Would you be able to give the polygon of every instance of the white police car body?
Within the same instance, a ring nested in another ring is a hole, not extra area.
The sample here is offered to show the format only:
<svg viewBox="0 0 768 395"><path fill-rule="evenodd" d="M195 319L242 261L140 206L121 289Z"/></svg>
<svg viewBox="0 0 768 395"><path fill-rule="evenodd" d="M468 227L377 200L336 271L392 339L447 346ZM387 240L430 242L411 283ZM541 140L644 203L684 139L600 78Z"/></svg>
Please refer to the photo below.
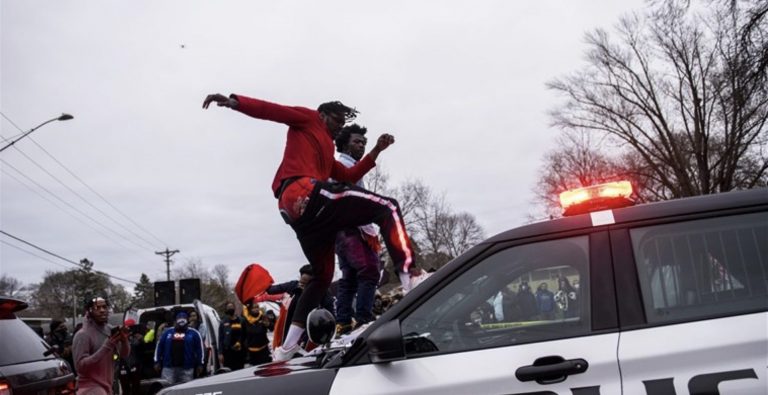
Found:
<svg viewBox="0 0 768 395"><path fill-rule="evenodd" d="M364 331L348 346L338 345L317 356L299 358L199 380L166 389L164 394L240 394L244 393L339 394L661 394L766 394L768 341L768 189L718 194L615 209L595 206L596 211L520 227L490 238L440 269Z"/></svg>

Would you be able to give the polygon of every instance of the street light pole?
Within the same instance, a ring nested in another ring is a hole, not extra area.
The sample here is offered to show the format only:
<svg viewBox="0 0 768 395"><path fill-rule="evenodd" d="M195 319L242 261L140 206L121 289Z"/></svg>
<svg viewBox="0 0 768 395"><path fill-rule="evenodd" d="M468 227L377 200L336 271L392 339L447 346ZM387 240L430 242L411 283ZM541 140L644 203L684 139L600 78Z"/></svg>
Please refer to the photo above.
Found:
<svg viewBox="0 0 768 395"><path fill-rule="evenodd" d="M73 119L73 115L63 113L59 116L46 121L35 127L26 132L19 137L13 140L4 147L0 148L0 152L1 152L10 147L20 140L33 132L43 126L51 122L56 121L64 121Z"/></svg>

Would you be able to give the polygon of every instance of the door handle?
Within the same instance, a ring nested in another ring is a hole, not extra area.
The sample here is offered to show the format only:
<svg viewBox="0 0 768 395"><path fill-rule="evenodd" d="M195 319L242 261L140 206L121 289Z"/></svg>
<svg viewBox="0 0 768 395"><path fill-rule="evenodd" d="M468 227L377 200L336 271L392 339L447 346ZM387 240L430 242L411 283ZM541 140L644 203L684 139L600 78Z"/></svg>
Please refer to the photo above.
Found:
<svg viewBox="0 0 768 395"><path fill-rule="evenodd" d="M531 381L535 381L540 384L550 384L562 382L570 375L583 373L587 371L589 365L585 359L576 359L566 360L558 355L539 358L531 365L518 368L515 373L516 378L522 382Z"/></svg>

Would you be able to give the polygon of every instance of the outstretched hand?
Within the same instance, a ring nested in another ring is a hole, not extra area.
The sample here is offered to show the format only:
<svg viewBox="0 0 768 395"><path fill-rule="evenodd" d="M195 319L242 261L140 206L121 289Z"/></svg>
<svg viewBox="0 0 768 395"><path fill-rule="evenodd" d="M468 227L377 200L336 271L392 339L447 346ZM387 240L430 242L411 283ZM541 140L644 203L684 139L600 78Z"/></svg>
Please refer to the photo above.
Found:
<svg viewBox="0 0 768 395"><path fill-rule="evenodd" d="M236 99L228 97L218 93L214 94L209 94L205 99L203 105L202 104L203 109L207 109L211 102L216 102L217 106L224 107L235 108L240 103Z"/></svg>

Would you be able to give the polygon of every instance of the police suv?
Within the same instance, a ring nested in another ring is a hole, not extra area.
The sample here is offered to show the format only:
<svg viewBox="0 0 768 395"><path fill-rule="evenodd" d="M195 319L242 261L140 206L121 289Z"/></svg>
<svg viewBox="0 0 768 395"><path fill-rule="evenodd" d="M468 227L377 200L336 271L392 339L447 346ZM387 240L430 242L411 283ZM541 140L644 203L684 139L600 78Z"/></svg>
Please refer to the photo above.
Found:
<svg viewBox="0 0 768 395"><path fill-rule="evenodd" d="M628 207L628 184L617 182L562 195L567 217L512 229L488 239L440 269L347 344L330 345L313 355L201 379L165 389L162 394L422 394L576 394L580 395L649 394L768 394L768 189L724 193Z"/></svg>

